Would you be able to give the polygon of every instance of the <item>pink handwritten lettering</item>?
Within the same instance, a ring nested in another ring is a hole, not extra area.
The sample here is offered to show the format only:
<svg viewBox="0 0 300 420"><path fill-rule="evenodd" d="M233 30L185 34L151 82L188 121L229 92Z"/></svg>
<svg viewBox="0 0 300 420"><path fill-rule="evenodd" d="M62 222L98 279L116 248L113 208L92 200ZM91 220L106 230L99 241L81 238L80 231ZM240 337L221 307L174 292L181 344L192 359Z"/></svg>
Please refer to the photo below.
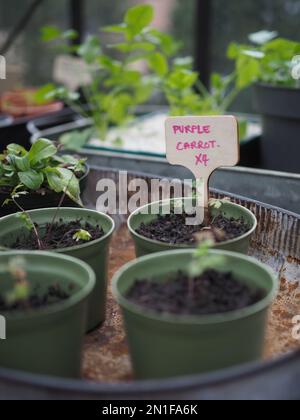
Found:
<svg viewBox="0 0 300 420"><path fill-rule="evenodd" d="M207 125L173 125L173 132L175 135L180 134L197 134L201 135L206 134L210 134L211 130L211 126Z"/></svg>
<svg viewBox="0 0 300 420"><path fill-rule="evenodd" d="M195 150L203 150L214 149L218 147L218 143L215 139L210 141L205 141L207 142L202 141L182 142L178 142L176 146L176 150L178 151Z"/></svg>
<svg viewBox="0 0 300 420"><path fill-rule="evenodd" d="M207 154L202 154L202 153L198 155L196 155L196 166L203 165L206 167L207 167L210 160Z"/></svg>

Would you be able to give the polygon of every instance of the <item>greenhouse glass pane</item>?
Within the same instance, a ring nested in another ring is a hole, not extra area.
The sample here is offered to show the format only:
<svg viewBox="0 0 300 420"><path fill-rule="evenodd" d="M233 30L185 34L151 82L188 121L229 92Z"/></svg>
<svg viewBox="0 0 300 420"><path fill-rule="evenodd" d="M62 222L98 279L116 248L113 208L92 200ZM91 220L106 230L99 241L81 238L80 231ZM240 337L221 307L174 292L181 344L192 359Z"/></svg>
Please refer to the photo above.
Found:
<svg viewBox="0 0 300 420"><path fill-rule="evenodd" d="M1 90L11 87L15 87L19 85L28 85L35 86L49 81L52 76L52 71L53 53L50 47L45 45L40 39L40 30L43 25L58 25L64 27L68 27L68 2L60 0L45 0L36 12L23 32L6 55L8 70L8 77L5 83L1 83ZM32 4L32 0L0 0L0 45L3 44L8 34L24 14L28 7Z"/></svg>
<svg viewBox="0 0 300 420"><path fill-rule="evenodd" d="M233 68L233 63L227 60L226 55L226 51L229 43L233 41L241 43L248 43L248 34L264 30L277 31L281 36L300 41L299 23L300 19L300 0L232 0L224 2L224 0L212 0L213 6L212 39L212 46L211 50L212 58L212 66L213 70L223 73L230 72ZM251 91L246 91L241 95L234 108L241 111L253 112L251 95Z"/></svg>

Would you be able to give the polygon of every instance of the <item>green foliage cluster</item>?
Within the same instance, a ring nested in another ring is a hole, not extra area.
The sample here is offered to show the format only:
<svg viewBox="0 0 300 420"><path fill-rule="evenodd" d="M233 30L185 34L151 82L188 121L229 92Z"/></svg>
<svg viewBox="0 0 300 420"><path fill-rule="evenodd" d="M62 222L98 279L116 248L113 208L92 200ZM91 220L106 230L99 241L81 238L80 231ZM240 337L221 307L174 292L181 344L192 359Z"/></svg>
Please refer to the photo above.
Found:
<svg viewBox="0 0 300 420"><path fill-rule="evenodd" d="M113 34L117 41L107 46L102 46L99 36L90 36L81 45L69 46L66 41L77 39L77 34L73 31L61 32L57 27L44 27L42 37L44 41L57 41L64 44L65 51L75 53L84 60L89 70L91 77L90 85L82 87L85 98L90 107L92 120L100 138L104 139L108 129L111 125L121 125L130 121L135 113L137 106L147 102L159 85L162 78L166 76L169 70L168 58L175 54L178 48L178 44L174 42L171 36L163 33L150 26L154 16L154 8L149 5L138 5L128 10L121 24L102 28L102 31ZM55 88L51 84L44 88L44 98L62 98L73 108L85 116L91 116L82 108L79 94L70 91L64 87ZM138 69L138 65L142 60L148 69L146 73ZM104 52L108 48L108 53Z"/></svg>
<svg viewBox="0 0 300 420"><path fill-rule="evenodd" d="M262 31L249 35L250 45L231 43L228 50L228 57L235 61L237 78L237 85L241 90L256 82L259 82L272 85L299 88L299 80L293 77L293 69L295 58L300 55L300 43L283 38L278 37L277 32Z"/></svg>
<svg viewBox="0 0 300 420"><path fill-rule="evenodd" d="M112 34L118 41L108 46L102 46L98 36L91 36L80 45L70 46L67 41L76 40L77 34L73 31L61 32L57 27L43 27L43 40L48 42L59 41L59 46L63 45L66 51L70 53L75 53L84 60L90 70L91 76L91 85L82 87L83 93L91 111L89 115L82 107L80 101L80 95L63 87L56 88L52 85L45 86L42 91L45 98L60 98L85 117L92 117L94 129L70 133L62 137L61 141L65 146L75 149L81 148L91 137L96 129L100 138L105 140L108 128L112 125L120 126L133 119L138 106L148 101L155 91L164 94L168 103L171 115L219 115L224 114L240 91L236 82L237 78L236 73L223 77L216 73L211 76L211 90L206 89L199 81L199 74L193 70L193 61L191 57L179 58L175 57L181 46L172 36L161 32L151 26L154 16L154 10L153 6L145 4L130 8L125 15L124 20L121 24L106 27L101 30ZM136 69L142 60L144 66L142 70ZM108 53L103 52L108 49ZM147 69L145 73L145 64Z"/></svg>
<svg viewBox="0 0 300 420"><path fill-rule="evenodd" d="M7 187L12 191L14 196L26 193L32 191L36 191L42 188L46 188L58 193L65 192L75 202L80 203L80 190L79 181L76 174L84 172L84 164L85 160L77 160L75 157L66 155L58 155L58 149L51 140L44 139L40 139L34 143L29 151L17 144L12 144L8 145L6 150L0 155L0 187Z"/></svg>

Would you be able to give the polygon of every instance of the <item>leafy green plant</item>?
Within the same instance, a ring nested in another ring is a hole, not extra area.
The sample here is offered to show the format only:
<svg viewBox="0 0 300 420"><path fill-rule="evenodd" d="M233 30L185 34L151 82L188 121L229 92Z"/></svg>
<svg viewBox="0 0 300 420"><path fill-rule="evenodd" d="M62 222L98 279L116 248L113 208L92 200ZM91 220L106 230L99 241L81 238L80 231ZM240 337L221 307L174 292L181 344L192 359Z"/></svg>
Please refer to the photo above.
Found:
<svg viewBox="0 0 300 420"><path fill-rule="evenodd" d="M57 28L49 26L43 29L42 37L44 41L58 42L61 50L71 53L76 53L86 64L91 80L90 84L82 87L84 99L90 107L88 112L82 105L80 95L64 87L57 87L50 85L44 88L44 96L48 99L58 98L63 100L72 108L85 117L91 117L96 135L105 141L108 128L112 125L120 125L128 123L134 116L138 105L147 102L169 71L168 59L177 52L178 45L171 36L160 32L151 26L154 15L154 8L150 5L145 4L133 7L128 10L121 24L111 26L103 28L104 32L113 34L119 40L107 46L102 45L98 36L90 36L81 45L69 46L66 42L71 39L77 39L75 31L62 32ZM81 136L78 132L73 135L64 136L63 143L69 147L82 147L92 135L92 131L84 131ZM138 70L140 61L144 63L143 70Z"/></svg>
<svg viewBox="0 0 300 420"><path fill-rule="evenodd" d="M276 32L261 31L249 36L250 44L244 44L231 43L228 49L228 57L236 62L237 85L241 90L256 82L260 82L272 85L292 87L299 88L299 81L293 77L292 72L294 63L293 61L296 56L300 54L300 43L283 38L279 38Z"/></svg>
<svg viewBox="0 0 300 420"><path fill-rule="evenodd" d="M0 272L10 274L14 281L10 290L5 294L4 299L6 304L11 305L21 302L26 302L29 297L30 292L30 288L29 283L27 277L26 266L26 262L24 258L20 257L16 257L9 260L8 264L2 264L0 267Z"/></svg>
<svg viewBox="0 0 300 420"><path fill-rule="evenodd" d="M170 106L170 111L171 115L220 115L226 112L240 91L235 84L236 77L235 73L228 76L224 77L217 73L212 74L211 79L211 87L209 91L199 80L199 74L188 67L179 65L177 60L175 60L173 69L168 75L164 83L164 90Z"/></svg>
<svg viewBox="0 0 300 420"><path fill-rule="evenodd" d="M84 172L84 164L85 160L78 160L72 156L59 156L57 147L50 141L46 139L39 139L31 148L29 151L17 144L10 144L4 152L0 156L0 187L7 188L11 191L14 201L22 195L35 191L41 191L42 194L44 189L49 189L58 193L65 192L75 202L81 204L79 180L76 175Z"/></svg>
<svg viewBox="0 0 300 420"><path fill-rule="evenodd" d="M27 191L19 191L23 186L19 184L18 186L14 188L9 199L6 200L4 204L8 204L11 200L20 211L17 215L21 220L25 228L30 232L32 231L36 239L38 246L39 250L43 250L46 249L44 242L41 238L40 234L36 225L33 221L29 213L19 204L18 199L23 195L29 194ZM73 170L63 191L59 202L53 217L52 221L49 226L47 234L45 240L45 244L49 240L56 220L58 216L59 211L72 184L75 177L76 179L76 173L82 162L78 161L75 165L76 159L73 156L68 159L68 164L74 164ZM76 233L73 238L77 240L84 240L86 241L91 240L91 236L86 230L81 230ZM61 158L63 163L67 160L65 156Z"/></svg>

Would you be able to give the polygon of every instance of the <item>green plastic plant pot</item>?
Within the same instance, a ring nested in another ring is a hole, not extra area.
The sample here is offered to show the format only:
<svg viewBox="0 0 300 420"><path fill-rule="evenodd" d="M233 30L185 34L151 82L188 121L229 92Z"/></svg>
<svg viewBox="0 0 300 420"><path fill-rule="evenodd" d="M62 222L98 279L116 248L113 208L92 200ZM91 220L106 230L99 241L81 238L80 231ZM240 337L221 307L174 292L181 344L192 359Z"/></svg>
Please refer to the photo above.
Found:
<svg viewBox="0 0 300 420"><path fill-rule="evenodd" d="M205 316L178 316L167 314L157 314L130 302L126 297L127 293L137 279L156 278L152 281L164 281L170 273L174 273L187 267L193 256L193 250L178 250L145 256L127 265L115 275L113 282L113 292L123 312L132 361L137 379L149 379L166 378L196 374L219 370L257 360L261 358L263 351L268 309L276 294L278 286L278 282L274 274L269 268L253 259L236 253L214 250L209 252L222 255L227 258L224 267L219 271L232 271L237 279L251 286L263 289L266 293L266 297L256 305L240 310L224 314Z"/></svg>
<svg viewBox="0 0 300 420"><path fill-rule="evenodd" d="M91 210L79 208L60 208L58 215L57 220L62 219L65 223L80 219L83 222L88 222L94 226L100 225L103 229L105 233L103 237L85 244L67 248L54 250L55 252L77 258L86 263L93 269L96 275L96 284L93 292L89 300L89 305L87 326L87 330L91 331L101 324L105 320L108 266L108 259L109 243L115 227L114 221L107 215ZM20 235L27 232L23 222L19 217L17 213L0 219L0 245L10 248ZM42 209L28 212L34 222L40 225L44 225L52 222L56 209Z"/></svg>
<svg viewBox="0 0 300 420"><path fill-rule="evenodd" d="M6 318L6 340L0 340L0 367L53 376L76 378L81 376L81 355L86 324L87 306L88 299L95 285L95 275L88 265L71 257L42 252L8 252L0 254L0 264L6 265L8 261L17 256L22 256L26 262L26 269L30 283L33 288L38 287L38 293L44 294L52 284L59 284L61 288L71 294L68 299L47 307L30 311L6 312L0 314ZM1 273L0 294L5 293L9 290L12 280L10 275ZM72 290L68 287L72 284Z"/></svg>
<svg viewBox="0 0 300 420"><path fill-rule="evenodd" d="M164 243L156 240L149 239L137 233L137 230L143 222L146 224L151 222L157 218L157 214L151 214L151 206L156 203L151 203L138 209L129 216L128 223L128 228L134 240L137 258L148 254L172 250L186 249L196 247L193 245L176 245ZM211 208L211 212L212 216L217 216L220 214L230 218L232 217L236 219L242 218L250 225L250 230L245 234L234 239L215 244L214 249L224 250L246 254L248 253L251 238L257 227L257 220L254 214L244 207L230 202L224 201L220 209ZM163 212L166 207L170 207L170 200L166 200L158 202L159 210ZM178 199L183 201L188 204L193 200L193 198ZM173 198L171 202L175 201Z"/></svg>

